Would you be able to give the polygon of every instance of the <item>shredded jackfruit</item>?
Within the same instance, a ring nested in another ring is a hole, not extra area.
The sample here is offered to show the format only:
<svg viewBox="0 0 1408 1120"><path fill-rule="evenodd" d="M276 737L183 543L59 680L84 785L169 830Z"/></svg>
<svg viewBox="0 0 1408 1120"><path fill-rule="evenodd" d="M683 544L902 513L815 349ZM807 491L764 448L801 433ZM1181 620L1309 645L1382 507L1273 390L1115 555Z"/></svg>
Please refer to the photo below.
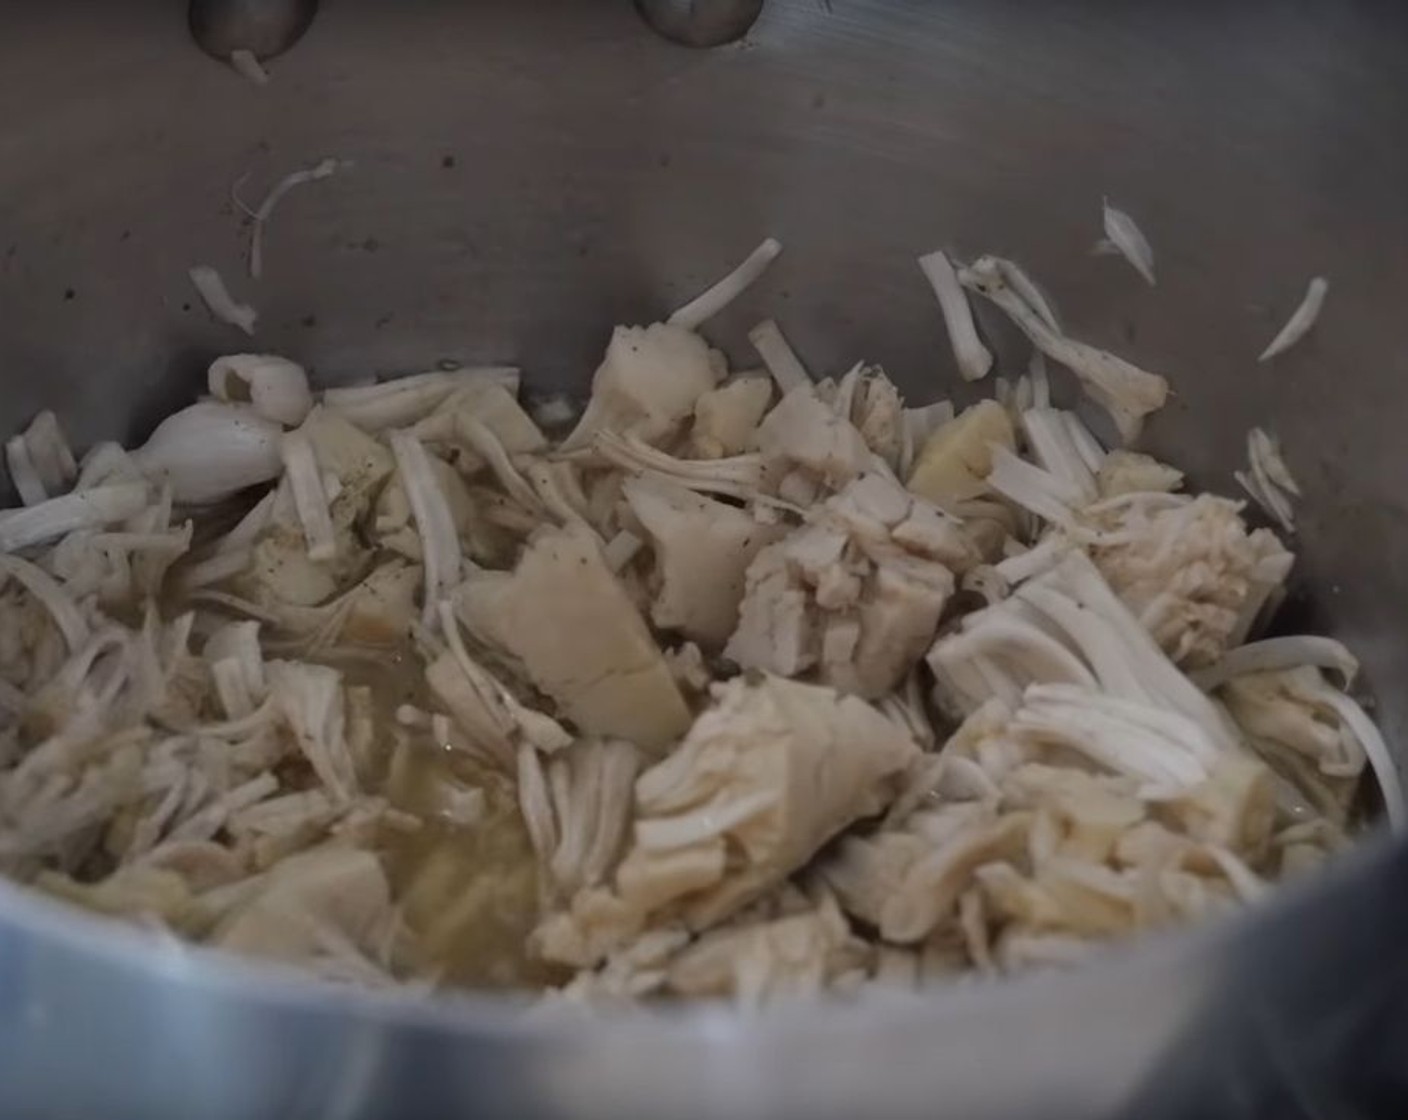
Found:
<svg viewBox="0 0 1408 1120"><path fill-rule="evenodd" d="M238 302L231 294L220 273L212 266L201 264L189 268L190 279L210 312L215 318L239 329L248 335L253 335L258 319L258 311L250 305Z"/></svg>
<svg viewBox="0 0 1408 1120"><path fill-rule="evenodd" d="M250 276L256 280L261 279L263 274L263 231L275 208L284 196L295 187L327 178L351 165L343 161L327 158L319 161L316 165L287 174L272 186L265 198L255 210L245 210L251 220L251 229L248 262ZM248 73L263 73L256 59Z"/></svg>
<svg viewBox="0 0 1408 1120"><path fill-rule="evenodd" d="M1352 689L1358 662L1339 642L1309 634L1260 639L1294 559L1273 531L1249 528L1236 501L1184 490L1182 472L1142 453L1106 449L1053 394L1045 359L1068 365L1128 437L1166 398L1165 380L1064 336L1047 297L1013 262L987 256L958 271L941 253L924 258L965 377L981 378L996 362L976 334L963 284L998 303L1035 344L1031 366L995 378L994 396L957 413L947 401L909 403L881 368L865 362L813 380L770 319L750 334L769 371L735 371L696 331L778 255L769 242L667 322L615 330L575 429L555 441L519 402L517 370L490 366L314 392L301 366L275 355L228 355L210 365L206 398L166 418L140 448L102 444L77 460L51 412L5 444L18 507L0 512L0 872L80 907L204 943L297 965L338 984L546 986L557 1003L726 996L746 1004L947 984L962 976L1079 965L1111 941L1256 905L1274 882L1324 865L1361 829L1370 784L1395 828L1405 824L1404 794L1387 745ZM1287 501L1299 488L1269 435L1249 438L1253 487ZM1128 217L1107 209L1109 234L1152 283L1152 255ZM254 313L227 305L222 314L251 330Z"/></svg>
<svg viewBox="0 0 1408 1120"><path fill-rule="evenodd" d="M1154 253L1146 237L1130 215L1112 206L1105 200L1103 204L1103 226L1106 238L1113 249L1126 259L1129 263L1151 287L1156 285L1154 269Z"/></svg>
<svg viewBox="0 0 1408 1120"><path fill-rule="evenodd" d="M1009 315L1047 357L1075 373L1087 393L1109 412L1125 442L1132 442L1138 435L1146 416L1162 407L1168 396L1168 383L1163 377L1148 372L1108 352L1066 337L1052 330L1038 313L1007 283L997 262L991 258L980 258L960 274L965 285L987 297Z"/></svg>

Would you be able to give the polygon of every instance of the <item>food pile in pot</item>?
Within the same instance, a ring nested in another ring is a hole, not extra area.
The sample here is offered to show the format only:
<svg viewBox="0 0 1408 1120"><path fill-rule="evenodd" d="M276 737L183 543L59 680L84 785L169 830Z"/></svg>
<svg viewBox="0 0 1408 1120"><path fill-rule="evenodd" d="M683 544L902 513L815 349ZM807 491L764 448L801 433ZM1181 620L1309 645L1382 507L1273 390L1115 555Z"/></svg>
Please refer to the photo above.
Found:
<svg viewBox="0 0 1408 1120"><path fill-rule="evenodd" d="M1400 794L1380 734L1350 690L1357 664L1342 644L1321 636L1263 636L1294 562L1283 539L1232 498L1188 490L1177 466L1100 442L1073 409L1053 403L1047 363L1063 368L1126 444L1169 394L1165 379L1068 336L1040 290L1009 260L924 257L963 375L977 381L993 367L969 301L993 302L1032 343L1030 368L972 407L905 401L882 369L861 362L837 378L812 378L771 321L751 332L762 367L733 369L698 331L777 255L773 241L666 322L615 329L580 414L558 399L522 405L516 369L460 369L315 392L297 363L267 354L232 354L209 367L208 395L164 420L140 448L101 443L77 460L51 412L6 444L18 505L0 517L0 871L42 892L157 932L356 984L536 988L586 1004L723 996L754 1003L831 991L914 990L1083 960L1115 941L1243 908L1345 848L1370 802L1400 817ZM1296 483L1273 439L1255 431L1247 487L1289 528Z"/></svg>

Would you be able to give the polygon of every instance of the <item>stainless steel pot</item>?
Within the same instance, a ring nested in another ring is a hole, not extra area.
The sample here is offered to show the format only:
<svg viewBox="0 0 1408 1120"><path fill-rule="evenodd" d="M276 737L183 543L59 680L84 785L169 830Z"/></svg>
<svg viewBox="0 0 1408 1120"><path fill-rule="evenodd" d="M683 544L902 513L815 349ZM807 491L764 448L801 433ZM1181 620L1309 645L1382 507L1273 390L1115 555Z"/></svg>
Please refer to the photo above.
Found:
<svg viewBox="0 0 1408 1120"><path fill-rule="evenodd" d="M766 233L787 244L785 259L717 328L725 345L766 309L818 371L878 359L919 400L956 389L939 319L913 258L934 245L1015 254L1051 285L1077 332L1170 375L1179 396L1148 434L1204 484L1226 488L1253 422L1279 430L1306 484L1296 615L1346 638L1365 656L1388 734L1404 742L1408 669L1408 446L1402 426L1408 363L1400 337L1408 275L1408 84L1402 80L1408 15L1379 4L1022 4L1006 0L771 0L745 42L697 52L664 41L623 2L331 3L260 89L198 52L173 4L7 4L0 50L0 429L53 405L81 441L141 431L194 391L204 360L247 341L208 319L185 278L192 262L213 262L262 312L258 346L304 358L328 381L460 360L518 360L536 389L581 388L612 322L649 320L721 272ZM486 997L430 1005L345 992L117 930L0 886L0 1114L31 1117L516 1116L1293 1116L1405 1114L1407 850L1379 840L1324 878L1230 924L1146 943L1084 972L960 990L928 1001L793 1011L751 1020L714 1007L587 1023L548 1021ZM356 161L355 171L288 197L268 229L264 282L245 280L230 184L246 173L259 185L328 154ZM1160 285L1149 290L1120 263L1090 257L1103 193L1135 213L1159 250ZM1272 365L1252 360L1318 272L1333 280L1326 314L1308 342Z"/></svg>

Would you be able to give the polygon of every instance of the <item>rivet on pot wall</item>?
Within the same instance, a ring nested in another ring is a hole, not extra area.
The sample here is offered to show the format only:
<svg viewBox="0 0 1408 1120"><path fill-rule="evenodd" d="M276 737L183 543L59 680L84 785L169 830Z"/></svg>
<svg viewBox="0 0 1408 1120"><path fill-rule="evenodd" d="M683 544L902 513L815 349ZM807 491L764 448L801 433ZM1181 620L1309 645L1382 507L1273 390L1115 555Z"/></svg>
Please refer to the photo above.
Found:
<svg viewBox="0 0 1408 1120"><path fill-rule="evenodd" d="M637 8L650 26L663 36L681 44L694 47L713 47L742 38L757 19L763 7L763 0L635 0Z"/></svg>
<svg viewBox="0 0 1408 1120"><path fill-rule="evenodd" d="M235 51L249 51L257 60L266 60L287 51L305 34L317 13L318 0L190 0L189 24L192 35L200 47L215 58L227 62Z"/></svg>

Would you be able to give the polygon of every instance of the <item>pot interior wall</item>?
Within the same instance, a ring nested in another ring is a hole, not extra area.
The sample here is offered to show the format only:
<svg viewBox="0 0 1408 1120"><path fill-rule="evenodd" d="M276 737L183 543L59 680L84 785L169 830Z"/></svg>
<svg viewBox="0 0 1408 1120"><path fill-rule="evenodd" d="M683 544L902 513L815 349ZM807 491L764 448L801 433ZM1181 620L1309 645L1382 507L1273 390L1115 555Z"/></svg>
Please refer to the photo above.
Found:
<svg viewBox="0 0 1408 1120"><path fill-rule="evenodd" d="M742 360L741 330L764 313L776 316L816 374L835 373L862 357L883 363L915 400L974 394L958 384L939 317L913 258L932 246L1015 255L1049 287L1074 332L1168 375L1178 394L1147 438L1206 485L1229 489L1252 423L1277 431L1304 486L1297 612L1353 642L1378 682L1408 678L1408 517L1401 491L1408 455L1401 428L1408 359L1398 339L1407 274L1401 45L1367 6L1227 6L1218 18L1191 18L1181 5L773 0L745 43L695 53L653 36L628 3L373 4L330 4L260 89L198 52L175 5L10 5L0 56L0 280L0 429L51 405L81 441L140 433L195 391L212 354L255 347L294 355L330 382L459 361L519 361L534 390L583 389L612 322L656 318L772 233L788 248L769 278L711 329ZM256 286L242 271L247 231L231 189L256 202L279 176L329 155L355 161L355 170L288 195L266 230L266 278ZM1159 285L1151 290L1120 260L1091 256L1104 194L1137 216L1158 251ZM254 342L210 320L185 276L194 262L211 262L262 315ZM1324 320L1305 343L1273 364L1253 360L1317 273L1332 280ZM1026 353L985 315L1015 377ZM1405 724L1399 696L1384 689L1381 710L1391 735Z"/></svg>

